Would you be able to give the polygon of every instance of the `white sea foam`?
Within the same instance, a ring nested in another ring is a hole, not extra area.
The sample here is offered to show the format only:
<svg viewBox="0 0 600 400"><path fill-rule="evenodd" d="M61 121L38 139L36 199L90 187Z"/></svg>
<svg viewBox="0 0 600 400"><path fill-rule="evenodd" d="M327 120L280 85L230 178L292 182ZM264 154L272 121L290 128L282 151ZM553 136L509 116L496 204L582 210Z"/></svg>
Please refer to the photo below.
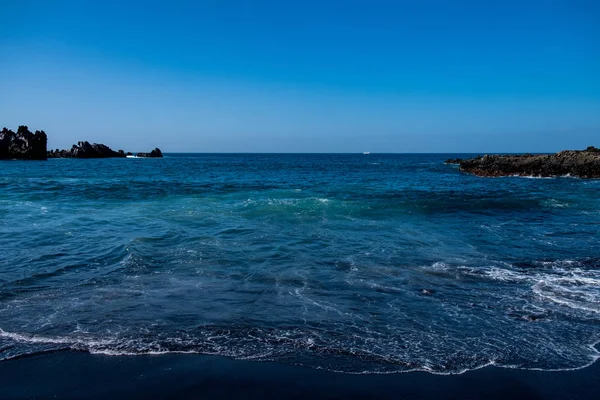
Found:
<svg viewBox="0 0 600 400"><path fill-rule="evenodd" d="M600 271L594 270L585 270L578 267L580 263L574 260L541 261L537 263L544 269L517 270L493 266L489 267L471 268L459 267L460 272L470 276L483 278L501 282L524 283L529 284L531 290L541 301L554 303L558 305L595 314L600 314Z"/></svg>
<svg viewBox="0 0 600 400"><path fill-rule="evenodd" d="M556 303L574 309L600 314L600 279L580 276L572 277L544 277L537 281L532 287L533 292L542 299Z"/></svg>
<svg viewBox="0 0 600 400"><path fill-rule="evenodd" d="M264 361L279 361L279 355L288 355L284 358L289 358L289 351L309 351L326 356L337 349L355 357L363 363L370 359L376 362L368 369L359 370L320 365L299 363L313 368L352 374L383 374L422 371L440 375L455 375L490 366L535 370L554 370L559 371L580 369L589 366L600 358L600 354L595 347L599 342L588 345L588 354L581 364L570 367L554 368L524 367L520 365L498 362L496 358L484 359L471 365L449 370L442 364L418 357L412 360L406 359L404 353L391 354L371 340L371 347L356 348L349 344L335 342L324 347L323 337L313 331L284 330L280 332L259 331L247 333L241 340L227 330L213 337L207 335L202 338L167 338L163 344L120 338L106 339L75 337L48 336L7 332L0 328L0 338L11 340L18 343L37 345L57 345L94 354L113 356L160 355L169 354L200 354L226 356L238 359ZM236 348L235 343L247 342L248 348ZM19 356L14 354L6 354L0 358L5 360ZM57 349L45 346L34 351L51 351ZM403 367L389 368L395 364L405 365ZM254 340L259 346L252 345L248 340ZM377 364L387 365L382 370ZM367 327L364 332L373 334ZM284 344L283 350L277 349ZM347 334L362 339L354 334ZM213 343L208 348L206 343ZM417 341L414 346L420 346Z"/></svg>
<svg viewBox="0 0 600 400"><path fill-rule="evenodd" d="M548 207L561 208L565 208L570 207L570 204L569 203L561 202L555 199L551 199L547 201L545 201L542 203Z"/></svg>
<svg viewBox="0 0 600 400"><path fill-rule="evenodd" d="M503 268L493 267L481 270L481 274L493 280L507 282L514 282L531 281L532 277L528 276L528 275L506 269ZM471 270L470 272L466 272L472 275L478 275L473 272L478 270Z"/></svg>
<svg viewBox="0 0 600 400"><path fill-rule="evenodd" d="M293 293L304 301L315 306L327 311L331 311L341 315L349 314L339 310L339 309L331 305L328 305L321 302L316 301L310 298L303 294L303 290L301 289L295 289Z"/></svg>
<svg viewBox="0 0 600 400"><path fill-rule="evenodd" d="M554 179L561 178L578 179L582 179L582 178L575 176L574 176L569 173L561 175L556 175L544 177L545 176L527 175L522 175L516 174L508 176L509 177L515 177L527 179Z"/></svg>
<svg viewBox="0 0 600 400"><path fill-rule="evenodd" d="M514 177L526 179L556 179L556 177L555 176L547 177L531 175L522 175L514 174L507 177Z"/></svg>
<svg viewBox="0 0 600 400"><path fill-rule="evenodd" d="M449 267L446 263L439 261L437 262L435 262L431 267L431 269L436 270L442 271L446 271L450 268Z"/></svg>
<svg viewBox="0 0 600 400"><path fill-rule="evenodd" d="M11 339L18 342L33 343L37 343L68 344L72 344L73 342L72 340L63 338L54 338L50 337L29 335L9 332L7 332L0 328L0 337Z"/></svg>

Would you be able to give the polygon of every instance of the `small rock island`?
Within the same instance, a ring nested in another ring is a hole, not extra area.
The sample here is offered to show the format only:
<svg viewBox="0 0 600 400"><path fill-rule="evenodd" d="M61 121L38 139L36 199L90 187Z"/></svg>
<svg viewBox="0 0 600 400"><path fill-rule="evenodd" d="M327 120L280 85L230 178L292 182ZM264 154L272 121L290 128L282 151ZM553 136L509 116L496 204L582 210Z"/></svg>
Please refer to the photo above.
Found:
<svg viewBox="0 0 600 400"><path fill-rule="evenodd" d="M134 155L130 152L126 153L122 150L115 151L103 144L91 143L86 141L80 142L69 149L63 150L47 150L47 134L43 131L36 131L32 133L27 126L18 126L17 133L4 127L0 134L0 159L33 160L45 160L48 158L76 158L80 159L101 158L124 158ZM163 158L160 148L156 148L148 153L138 153L134 157L145 158Z"/></svg>
<svg viewBox="0 0 600 400"><path fill-rule="evenodd" d="M115 151L103 144L91 144L86 141L82 142L80 141L77 145L73 145L71 149L65 150L51 150L47 152L47 157L50 158L113 158L126 157L126 156L123 150Z"/></svg>
<svg viewBox="0 0 600 400"><path fill-rule="evenodd" d="M134 155L130 152L126 153L122 150L115 151L109 147L103 144L99 144L95 143L91 144L85 141L72 146L72 148L67 150L51 150L47 152L47 157L50 158L123 158ZM163 157L161 150L156 148L149 153L138 153L134 157L145 158L159 158Z"/></svg>
<svg viewBox="0 0 600 400"><path fill-rule="evenodd" d="M37 131L33 133L29 130L27 126L19 126L16 133L4 127L0 133L0 159L38 160L46 160L47 156L47 134L43 131Z"/></svg>
<svg viewBox="0 0 600 400"><path fill-rule="evenodd" d="M461 171L484 177L519 176L547 177L568 176L583 178L600 178L600 149L591 146L584 150L565 150L555 154L541 155L526 154L522 155L485 155L470 159L450 159L445 162L448 164L458 164Z"/></svg>
<svg viewBox="0 0 600 400"><path fill-rule="evenodd" d="M149 153L137 153L137 157L154 158L159 158L163 157L161 150L159 148L155 148Z"/></svg>

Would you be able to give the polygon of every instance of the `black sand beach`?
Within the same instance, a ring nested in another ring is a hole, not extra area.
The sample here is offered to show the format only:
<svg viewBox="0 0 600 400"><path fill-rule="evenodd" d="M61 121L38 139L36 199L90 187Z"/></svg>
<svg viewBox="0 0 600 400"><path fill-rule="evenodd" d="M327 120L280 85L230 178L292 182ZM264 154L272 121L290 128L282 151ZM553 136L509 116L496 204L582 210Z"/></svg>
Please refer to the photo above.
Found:
<svg viewBox="0 0 600 400"><path fill-rule="evenodd" d="M458 375L436 375L424 372L417 372L383 375L350 375L266 362L239 361L221 357L174 354L154 356L106 356L70 351L61 351L0 362L0 399L46 399L50 398L73 399L188 399L237 398L248 399L309 398L456 399L600 399L600 362L582 370L554 372L530 371L490 367Z"/></svg>

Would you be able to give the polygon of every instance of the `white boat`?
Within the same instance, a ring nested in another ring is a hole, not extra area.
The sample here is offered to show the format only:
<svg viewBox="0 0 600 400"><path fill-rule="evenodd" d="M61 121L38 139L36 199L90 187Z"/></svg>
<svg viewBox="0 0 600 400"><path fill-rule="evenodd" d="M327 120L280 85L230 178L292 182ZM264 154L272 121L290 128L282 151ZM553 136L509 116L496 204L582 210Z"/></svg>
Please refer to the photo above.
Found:
<svg viewBox="0 0 600 400"><path fill-rule="evenodd" d="M126 158L140 158L138 156L132 155L127 155Z"/></svg>
<svg viewBox="0 0 600 400"><path fill-rule="evenodd" d="M364 154L362 155L368 155L371 153L367 151L362 153Z"/></svg>

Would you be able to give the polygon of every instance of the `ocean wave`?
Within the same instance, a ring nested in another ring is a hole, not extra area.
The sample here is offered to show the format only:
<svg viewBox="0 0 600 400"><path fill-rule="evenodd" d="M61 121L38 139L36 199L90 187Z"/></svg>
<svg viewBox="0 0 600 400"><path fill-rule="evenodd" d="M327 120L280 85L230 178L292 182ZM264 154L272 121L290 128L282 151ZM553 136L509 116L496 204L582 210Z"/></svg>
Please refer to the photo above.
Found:
<svg viewBox="0 0 600 400"><path fill-rule="evenodd" d="M561 208L571 207L571 204L566 202L562 202L558 200L554 199L550 199L548 200L543 202L544 205L548 207Z"/></svg>
<svg viewBox="0 0 600 400"><path fill-rule="evenodd" d="M91 335L53 336L11 332L0 328L0 341L11 342L10 346L0 347L0 362L29 355L60 350L74 350L109 356L127 356L181 354L198 354L223 356L243 360L282 362L337 372L355 374L384 374L423 371L435 374L448 375L460 374L492 365L499 367L549 371L561 371L585 368L600 359L600 354L595 346L600 342L595 342L586 346L587 350L584 358L578 358L578 362L568 366L554 367L550 365L542 367L520 363L516 364L509 359L502 360L498 355L492 358L481 355L470 354L468 342L464 344L463 355L456 353L440 360L430 356L411 356L404 351L396 354L378 350L377 342L372 342L372 349L340 345L343 343L329 344L323 341L323 337L313 330L290 329L286 330L237 329L233 327L208 330L191 335L183 334L178 337L158 337L154 338L130 337L98 338ZM25 346L21 352L15 352L14 346ZM10 353L4 349L13 349Z"/></svg>
<svg viewBox="0 0 600 400"><path fill-rule="evenodd" d="M592 319L594 314L600 314L600 269L596 269L599 260L592 259L576 260L567 259L550 261L544 260L531 262L529 268L525 268L521 265L512 265L472 267L460 266L452 267L442 262L437 262L427 269L433 272L451 273L476 278L489 280L502 283L510 283L527 284L532 292L544 303L551 303L592 314Z"/></svg>

